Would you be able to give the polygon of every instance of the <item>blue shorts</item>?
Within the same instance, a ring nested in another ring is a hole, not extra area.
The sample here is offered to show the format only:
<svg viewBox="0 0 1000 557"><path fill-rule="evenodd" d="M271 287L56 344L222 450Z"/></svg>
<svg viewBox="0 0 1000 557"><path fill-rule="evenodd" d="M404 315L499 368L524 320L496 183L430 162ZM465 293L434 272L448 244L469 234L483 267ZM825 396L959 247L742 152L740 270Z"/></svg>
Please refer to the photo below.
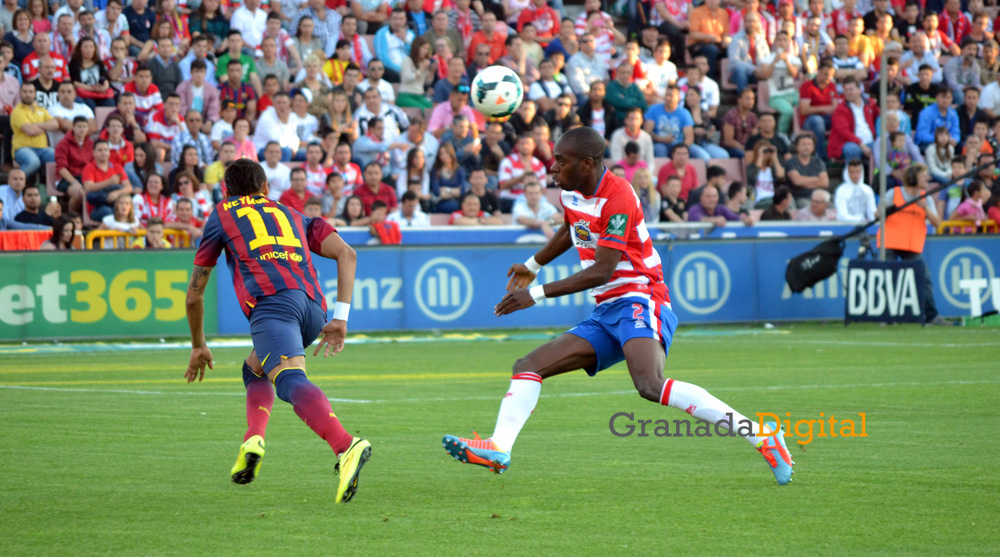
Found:
<svg viewBox="0 0 1000 557"><path fill-rule="evenodd" d="M599 305L587 319L567 332L588 341L594 349L597 361L595 366L584 370L591 376L624 360L623 346L632 338L654 338L660 341L667 354L679 320L668 305L637 297L629 297Z"/></svg>
<svg viewBox="0 0 1000 557"><path fill-rule="evenodd" d="M304 355L304 349L316 340L326 322L326 315L321 305L309 298L304 291L297 289L288 289L260 299L250 314L250 330L255 352L266 374L284 359Z"/></svg>

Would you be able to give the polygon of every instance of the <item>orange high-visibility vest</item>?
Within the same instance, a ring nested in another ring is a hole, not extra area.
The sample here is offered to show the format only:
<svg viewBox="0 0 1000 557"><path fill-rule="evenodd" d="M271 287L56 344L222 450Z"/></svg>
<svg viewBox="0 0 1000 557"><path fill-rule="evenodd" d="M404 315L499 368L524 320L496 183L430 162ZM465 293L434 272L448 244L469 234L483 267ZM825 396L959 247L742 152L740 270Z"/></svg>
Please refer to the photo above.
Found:
<svg viewBox="0 0 1000 557"><path fill-rule="evenodd" d="M914 204L886 218L886 228L885 233L887 249L891 249L918 253L922 253L927 233L926 224L926 210ZM895 206L901 206L906 203L902 193L902 187L895 188L893 201ZM925 192L921 191L920 196Z"/></svg>

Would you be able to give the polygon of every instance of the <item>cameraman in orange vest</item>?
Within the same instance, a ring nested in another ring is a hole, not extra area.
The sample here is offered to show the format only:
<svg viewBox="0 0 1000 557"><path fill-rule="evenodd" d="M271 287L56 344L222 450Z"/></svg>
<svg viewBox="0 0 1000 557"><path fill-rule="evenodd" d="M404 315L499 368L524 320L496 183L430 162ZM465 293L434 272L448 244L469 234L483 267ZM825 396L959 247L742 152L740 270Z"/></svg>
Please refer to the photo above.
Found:
<svg viewBox="0 0 1000 557"><path fill-rule="evenodd" d="M926 196L915 203L887 217L885 229L886 257L887 261L903 260L918 260L924 266L925 324L932 325L948 324L938 313L934 299L930 272L922 255L927 233L927 222L936 227L941 221L933 203L928 203ZM905 170L902 187L898 187L888 192L881 202L887 209L894 206L898 207L925 193L930 176L927 167L922 164L914 164Z"/></svg>

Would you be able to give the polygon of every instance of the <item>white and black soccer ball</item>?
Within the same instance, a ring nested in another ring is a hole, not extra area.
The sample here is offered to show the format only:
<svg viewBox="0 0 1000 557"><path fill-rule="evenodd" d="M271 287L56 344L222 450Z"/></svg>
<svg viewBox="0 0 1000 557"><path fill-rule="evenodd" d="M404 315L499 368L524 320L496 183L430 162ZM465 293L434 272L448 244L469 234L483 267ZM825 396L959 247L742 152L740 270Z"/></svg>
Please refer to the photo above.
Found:
<svg viewBox="0 0 1000 557"><path fill-rule="evenodd" d="M471 89L471 97L475 108L487 118L498 119L509 117L518 109L522 102L524 94L522 82L514 71L504 66L494 65L484 69L475 76Z"/></svg>

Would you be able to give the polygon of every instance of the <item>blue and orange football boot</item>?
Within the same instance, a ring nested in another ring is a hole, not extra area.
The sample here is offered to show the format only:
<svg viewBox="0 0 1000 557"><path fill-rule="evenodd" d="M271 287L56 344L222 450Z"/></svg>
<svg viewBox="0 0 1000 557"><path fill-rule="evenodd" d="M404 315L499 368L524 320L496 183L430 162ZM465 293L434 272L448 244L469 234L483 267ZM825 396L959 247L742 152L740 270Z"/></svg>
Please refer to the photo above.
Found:
<svg viewBox="0 0 1000 557"><path fill-rule="evenodd" d="M766 438L758 444L758 451L762 454L773 473L779 485L785 485L791 482L794 472L793 468L794 462L785 444L783 431L773 422L768 422L764 425L771 431L776 431L775 435Z"/></svg>
<svg viewBox="0 0 1000 557"><path fill-rule="evenodd" d="M502 474L510 465L510 451L503 451L490 439L483 440L474 432L475 439L470 439L447 435L443 439L443 447L455 460L465 463L475 464L486 467L498 474Z"/></svg>
<svg viewBox="0 0 1000 557"><path fill-rule="evenodd" d="M260 469L265 450L264 439L258 435L254 435L241 445L237 460L231 471L232 482L243 485L248 484L254 480Z"/></svg>

